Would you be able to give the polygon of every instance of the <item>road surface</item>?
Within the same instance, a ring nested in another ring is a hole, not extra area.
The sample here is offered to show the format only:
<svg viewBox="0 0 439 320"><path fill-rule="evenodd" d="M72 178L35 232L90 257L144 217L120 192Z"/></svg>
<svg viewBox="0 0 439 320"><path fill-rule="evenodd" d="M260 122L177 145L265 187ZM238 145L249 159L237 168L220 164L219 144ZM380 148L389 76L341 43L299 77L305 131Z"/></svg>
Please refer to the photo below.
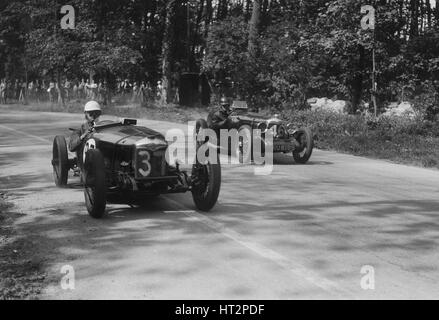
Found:
<svg viewBox="0 0 439 320"><path fill-rule="evenodd" d="M254 166L223 165L222 186L218 204L209 214L195 211L190 194L160 196L144 209L118 205L108 205L108 216L102 220L95 220L88 216L78 178L69 177L69 189L55 188L50 164L52 139L57 134L68 134L68 127L77 127L82 121L82 115L72 114L10 111L0 109L0 189L8 192L17 209L24 214L16 223L20 231L33 239L36 254L44 256L45 266L51 280L41 295L42 299L357 299L374 299L393 298L400 299L439 298L439 171L394 164L387 162L316 150L308 165L276 164L271 176L254 175ZM74 268L75 290L63 290L60 284L63 276L61 270L65 264ZM141 123L163 132L170 128L187 128L183 125L145 120Z"/></svg>

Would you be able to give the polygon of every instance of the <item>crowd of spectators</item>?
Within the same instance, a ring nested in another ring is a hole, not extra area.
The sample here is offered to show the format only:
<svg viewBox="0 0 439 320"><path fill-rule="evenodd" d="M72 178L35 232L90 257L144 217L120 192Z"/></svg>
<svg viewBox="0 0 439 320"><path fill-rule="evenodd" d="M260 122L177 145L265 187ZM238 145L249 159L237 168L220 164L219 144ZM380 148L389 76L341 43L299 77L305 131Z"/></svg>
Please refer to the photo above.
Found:
<svg viewBox="0 0 439 320"><path fill-rule="evenodd" d="M129 103L138 103L142 104L148 101L161 100L162 85L160 80L153 88L149 82L142 81L140 82L132 82L128 79L123 80L117 79L115 88L109 92L109 88L106 81L102 80L98 81L81 79L80 81L72 81L65 79L59 83L56 81L32 80L27 83L23 80L16 79L12 80L6 79L0 79L0 104L6 104L12 102L23 102L27 101L36 102L48 102L55 103L81 99L94 100L98 101L105 105L108 103L108 99L112 96Z"/></svg>

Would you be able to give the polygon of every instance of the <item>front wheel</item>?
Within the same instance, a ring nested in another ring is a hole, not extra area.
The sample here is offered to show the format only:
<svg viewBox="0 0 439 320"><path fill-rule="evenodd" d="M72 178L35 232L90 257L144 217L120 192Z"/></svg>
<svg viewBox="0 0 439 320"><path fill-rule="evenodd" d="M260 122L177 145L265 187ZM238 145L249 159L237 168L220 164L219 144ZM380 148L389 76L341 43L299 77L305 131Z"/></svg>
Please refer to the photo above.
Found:
<svg viewBox="0 0 439 320"><path fill-rule="evenodd" d="M212 209L216 203L219 195L221 183L221 168L218 156L217 160L217 164L213 164L209 162L206 164L197 163L193 165L191 178L192 182L192 194L193 200L197 208L202 211L208 211Z"/></svg>
<svg viewBox="0 0 439 320"><path fill-rule="evenodd" d="M56 186L60 187L64 187L67 185L69 165L67 146L65 138L62 136L56 136L53 143L53 150L52 148L53 155L52 159L53 173L54 179Z"/></svg>
<svg viewBox="0 0 439 320"><path fill-rule="evenodd" d="M84 193L86 206L89 214L94 218L101 218L105 215L106 201L106 195L107 191L106 187L105 168L104 159L101 152L97 149L89 149L86 154L84 166Z"/></svg>
<svg viewBox="0 0 439 320"><path fill-rule="evenodd" d="M300 145L293 151L293 156L296 163L304 164L308 162L312 154L314 143L312 133L310 129L306 128L297 131L294 135L295 138Z"/></svg>

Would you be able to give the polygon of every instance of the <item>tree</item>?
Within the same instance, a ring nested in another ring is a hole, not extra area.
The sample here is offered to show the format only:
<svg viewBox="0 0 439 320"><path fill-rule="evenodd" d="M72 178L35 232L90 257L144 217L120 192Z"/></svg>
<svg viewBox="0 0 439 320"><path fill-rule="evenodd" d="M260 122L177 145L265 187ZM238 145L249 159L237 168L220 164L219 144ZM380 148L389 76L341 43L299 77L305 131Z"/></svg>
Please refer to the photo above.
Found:
<svg viewBox="0 0 439 320"><path fill-rule="evenodd" d="M173 61L172 52L173 38L174 20L176 9L178 2L177 0L168 0L166 7L166 17L164 30L164 36L162 44L162 87L163 85L162 93L162 98L165 103L169 102L171 94L171 88L172 72L171 65Z"/></svg>
<svg viewBox="0 0 439 320"><path fill-rule="evenodd" d="M261 0L254 0L253 2L253 6L251 19L249 24L248 51L249 55L253 61L254 60L255 60L257 56L258 52L258 47L257 42L259 30L261 7Z"/></svg>

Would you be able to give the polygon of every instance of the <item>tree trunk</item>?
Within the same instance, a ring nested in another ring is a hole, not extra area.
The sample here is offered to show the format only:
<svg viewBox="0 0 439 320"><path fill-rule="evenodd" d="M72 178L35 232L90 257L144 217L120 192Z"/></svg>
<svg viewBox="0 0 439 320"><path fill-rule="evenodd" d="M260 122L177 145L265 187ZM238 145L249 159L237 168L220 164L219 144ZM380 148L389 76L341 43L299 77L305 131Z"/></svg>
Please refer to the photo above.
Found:
<svg viewBox="0 0 439 320"><path fill-rule="evenodd" d="M354 115L358 110L362 96L363 88L363 74L365 55L365 50L364 48L361 44L359 47L359 57L357 71L353 79L351 87L352 97L351 104L352 104L350 112Z"/></svg>
<svg viewBox="0 0 439 320"><path fill-rule="evenodd" d="M176 10L176 6L177 0L171 0L167 2L166 11L166 15L164 35L163 39L162 48L162 89L161 98L164 103L169 103L171 96L171 84L172 76L171 72L172 58L173 27L173 23L175 15Z"/></svg>
<svg viewBox="0 0 439 320"><path fill-rule="evenodd" d="M245 12L245 20L248 21L250 17L250 6L251 0L244 0L246 1Z"/></svg>
<svg viewBox="0 0 439 320"><path fill-rule="evenodd" d="M263 0L262 7L262 22L263 26L269 25L268 24L268 5L269 1L267 0Z"/></svg>
<svg viewBox="0 0 439 320"><path fill-rule="evenodd" d="M206 3L204 16L205 22L204 34L204 38L207 39L209 31L209 27L212 20L212 0L207 0Z"/></svg>
<svg viewBox="0 0 439 320"><path fill-rule="evenodd" d="M426 4L427 18L427 26L429 29L432 28L432 10L430 2L430 0L426 0Z"/></svg>
<svg viewBox="0 0 439 320"><path fill-rule="evenodd" d="M261 0L254 0L253 2L253 6L251 19L249 23L249 34L248 47L248 51L250 58L254 59L257 57L258 53L257 39L258 37L258 30L260 22Z"/></svg>
<svg viewBox="0 0 439 320"><path fill-rule="evenodd" d="M227 16L228 8L228 0L219 0L218 4L217 13L217 20L222 20Z"/></svg>
<svg viewBox="0 0 439 320"><path fill-rule="evenodd" d="M197 16L195 28L192 39L192 45L191 54L193 59L196 59L195 55L195 51L197 43L197 38L199 35L201 21L203 16L204 8L204 0L201 0L200 2L200 6L198 11Z"/></svg>
<svg viewBox="0 0 439 320"><path fill-rule="evenodd" d="M439 26L439 1L437 1L436 4L435 14L436 26Z"/></svg>
<svg viewBox="0 0 439 320"><path fill-rule="evenodd" d="M411 39L419 34L419 0L410 0L410 11L411 15L410 20L411 21L410 26L410 30L409 34Z"/></svg>

